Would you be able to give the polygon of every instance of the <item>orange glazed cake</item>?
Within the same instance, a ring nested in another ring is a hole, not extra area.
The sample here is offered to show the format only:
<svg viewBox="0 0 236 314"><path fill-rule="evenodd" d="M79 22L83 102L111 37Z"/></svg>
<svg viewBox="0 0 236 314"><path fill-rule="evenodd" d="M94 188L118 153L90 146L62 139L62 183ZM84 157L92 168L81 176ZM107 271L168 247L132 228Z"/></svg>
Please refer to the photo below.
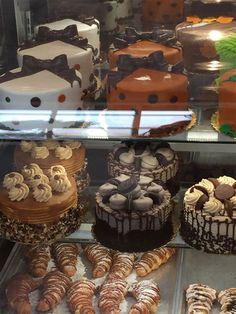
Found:
<svg viewBox="0 0 236 314"><path fill-rule="evenodd" d="M175 64L182 61L182 50L180 45L175 36L174 32L170 30L155 29L154 31L150 32L138 32L133 28L127 27L124 34L119 34L115 37L112 45L109 51L109 65L111 69L117 66L117 62L120 55L125 55L127 54L137 58L147 57L152 53L158 51L162 51L167 61L171 64Z"/></svg>
<svg viewBox="0 0 236 314"><path fill-rule="evenodd" d="M0 236L10 240L29 244L40 243L56 240L64 237L77 230L81 222L80 216L83 209L81 204L77 207L77 190L76 183L73 177L68 176L64 168L60 165L52 167L46 176L37 164L30 164L19 172L12 172L5 175L0 192Z"/></svg>
<svg viewBox="0 0 236 314"><path fill-rule="evenodd" d="M89 176L87 172L87 162L85 156L85 148L83 144L78 141L68 141L60 142L52 140L48 140L46 141L23 141L16 147L14 155L14 162L17 169L20 169L26 165L33 163L37 163L42 170L46 172L52 167L56 165L60 165L64 167L69 176L75 175L75 176L79 190L81 190L89 185Z"/></svg>

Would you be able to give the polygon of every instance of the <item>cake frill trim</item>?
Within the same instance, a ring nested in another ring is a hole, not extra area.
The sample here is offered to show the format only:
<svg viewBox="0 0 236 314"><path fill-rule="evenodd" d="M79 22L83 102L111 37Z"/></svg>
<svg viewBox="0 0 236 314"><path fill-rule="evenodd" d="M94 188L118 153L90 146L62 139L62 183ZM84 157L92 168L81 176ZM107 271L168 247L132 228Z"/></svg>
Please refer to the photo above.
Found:
<svg viewBox="0 0 236 314"><path fill-rule="evenodd" d="M184 66L182 61L174 65L170 65L166 60L162 51L157 51L150 54L149 56L140 58L135 58L128 54L124 55L119 55L117 63L117 71L112 71L112 70L108 72L108 80L107 78L108 86L108 91L109 93L111 88L115 88L118 83L126 77L133 73L136 69L143 68L153 70L160 71L168 73L183 74L184 72Z"/></svg>
<svg viewBox="0 0 236 314"><path fill-rule="evenodd" d="M69 82L72 88L74 82L77 81L81 88L81 82L82 84L81 78L77 76L75 69L70 69L68 63L67 58L68 57L64 54L58 56L53 59L43 60L38 59L34 57L26 55L23 56L23 64L20 72L6 72L4 75L0 76L0 84L9 81L19 78L26 77L40 72L46 70L52 73Z"/></svg>
<svg viewBox="0 0 236 314"><path fill-rule="evenodd" d="M126 48L131 44L133 44L139 41L146 40L165 45L172 48L181 49L181 45L178 41L173 31L169 30L155 28L153 31L147 32L138 32L132 27L127 27L126 26L125 31L123 34L119 34L114 38L113 43L115 49L121 49Z"/></svg>

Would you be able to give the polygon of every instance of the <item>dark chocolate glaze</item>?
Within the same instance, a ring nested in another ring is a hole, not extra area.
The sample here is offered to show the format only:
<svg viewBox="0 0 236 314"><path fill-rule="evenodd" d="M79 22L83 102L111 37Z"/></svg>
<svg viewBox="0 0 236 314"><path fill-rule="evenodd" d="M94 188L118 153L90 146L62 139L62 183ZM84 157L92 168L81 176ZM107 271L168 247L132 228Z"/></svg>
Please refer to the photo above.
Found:
<svg viewBox="0 0 236 314"><path fill-rule="evenodd" d="M216 3L208 3L200 1L193 1L191 4L187 5L186 4L185 13L188 16L197 16L201 18L211 17L228 16L236 17L236 5L233 1L231 2L227 1L223 1Z"/></svg>

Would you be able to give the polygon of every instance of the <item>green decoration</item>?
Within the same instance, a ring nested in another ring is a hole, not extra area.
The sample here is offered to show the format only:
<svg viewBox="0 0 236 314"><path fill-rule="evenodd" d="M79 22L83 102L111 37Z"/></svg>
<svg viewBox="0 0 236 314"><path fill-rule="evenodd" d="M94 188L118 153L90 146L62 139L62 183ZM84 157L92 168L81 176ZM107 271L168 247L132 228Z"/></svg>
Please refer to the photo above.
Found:
<svg viewBox="0 0 236 314"><path fill-rule="evenodd" d="M215 46L218 56L219 54L220 60L224 65L224 67L223 72L230 69L236 68L236 34L233 34L229 36L220 40L215 43Z"/></svg>
<svg viewBox="0 0 236 314"><path fill-rule="evenodd" d="M230 81L231 82L236 82L236 75L232 75L234 76L231 76L226 80L224 82Z"/></svg>
<svg viewBox="0 0 236 314"><path fill-rule="evenodd" d="M219 131L224 134L233 138L236 138L236 131L232 129L232 127L231 126L227 124L224 124L220 126Z"/></svg>

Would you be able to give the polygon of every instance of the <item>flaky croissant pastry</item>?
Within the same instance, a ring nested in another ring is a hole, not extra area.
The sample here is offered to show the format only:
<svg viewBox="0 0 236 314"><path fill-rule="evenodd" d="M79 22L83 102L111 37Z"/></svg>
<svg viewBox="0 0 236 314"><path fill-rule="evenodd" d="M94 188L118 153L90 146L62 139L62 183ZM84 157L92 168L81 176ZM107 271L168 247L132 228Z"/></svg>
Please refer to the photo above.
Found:
<svg viewBox="0 0 236 314"><path fill-rule="evenodd" d="M30 273L35 277L44 277L47 272L48 264L50 260L51 256L50 255L50 251L49 247L45 245L40 245L42 246L38 246L28 247L30 246L25 247L25 252L24 254L26 258L27 264L28 264Z"/></svg>
<svg viewBox="0 0 236 314"><path fill-rule="evenodd" d="M135 257L134 254L132 254L116 252L113 256L113 262L108 276L109 276L110 279L124 279L130 275L133 269Z"/></svg>

